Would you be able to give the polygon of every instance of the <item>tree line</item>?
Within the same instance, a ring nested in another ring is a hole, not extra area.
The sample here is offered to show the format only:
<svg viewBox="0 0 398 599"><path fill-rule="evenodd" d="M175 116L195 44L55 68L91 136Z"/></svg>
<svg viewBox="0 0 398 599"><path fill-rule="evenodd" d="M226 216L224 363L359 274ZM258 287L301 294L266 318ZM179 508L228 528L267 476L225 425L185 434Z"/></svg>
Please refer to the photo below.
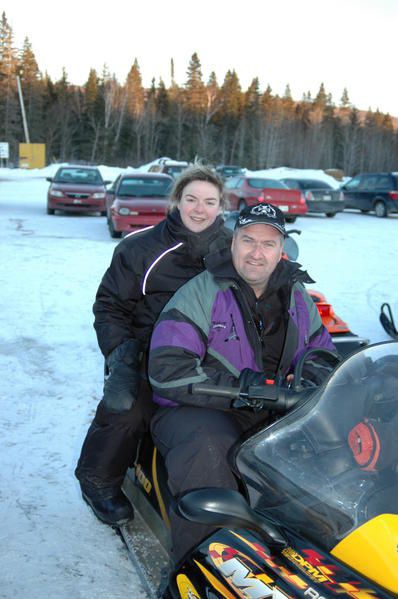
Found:
<svg viewBox="0 0 398 599"><path fill-rule="evenodd" d="M19 143L25 141L17 84L17 74L20 78L31 143L46 143L47 162L70 161L127 166L140 166L161 155L188 160L198 159L211 163L237 164L255 170L283 165L299 168L340 168L347 176L366 171L398 170L398 132L390 115L375 111L362 112L350 103L348 92L345 88L337 106L322 82L315 98L307 91L300 101L293 101L288 84L282 97L273 93L270 85L262 93L256 76L247 89L243 91L236 70L228 70L222 83L218 82L214 72L204 82L199 57L195 52L188 63L185 84L175 83L171 59L171 84L167 87L162 79L145 89L137 59L132 65L125 82L121 84L105 65L101 74L92 68L83 87L70 83L66 71L57 82L40 71L29 39L25 38L22 50L18 51L14 46L12 29L3 11L0 26L0 141L9 142L11 161L17 161Z"/></svg>

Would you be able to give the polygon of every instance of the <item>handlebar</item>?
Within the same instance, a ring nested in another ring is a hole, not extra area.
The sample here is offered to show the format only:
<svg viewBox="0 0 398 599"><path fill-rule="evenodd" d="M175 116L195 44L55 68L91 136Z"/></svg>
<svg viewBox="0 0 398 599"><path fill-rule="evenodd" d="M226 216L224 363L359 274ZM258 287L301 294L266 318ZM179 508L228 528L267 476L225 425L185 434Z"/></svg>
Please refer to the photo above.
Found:
<svg viewBox="0 0 398 599"><path fill-rule="evenodd" d="M196 383L191 386L191 394L209 395L228 398L232 400L237 399L247 400L248 405L256 406L258 408L271 410L278 413L286 413L309 398L314 392L314 388L307 388L299 391L275 385L250 386L248 392L242 392L239 387L231 387L221 386L203 383Z"/></svg>

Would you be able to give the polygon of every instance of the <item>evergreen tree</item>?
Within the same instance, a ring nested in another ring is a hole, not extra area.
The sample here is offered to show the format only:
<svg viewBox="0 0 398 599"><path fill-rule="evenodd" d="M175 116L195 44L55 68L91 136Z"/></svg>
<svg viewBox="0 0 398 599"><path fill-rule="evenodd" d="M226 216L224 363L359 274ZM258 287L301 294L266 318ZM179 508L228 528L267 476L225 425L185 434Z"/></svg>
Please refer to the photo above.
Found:
<svg viewBox="0 0 398 599"><path fill-rule="evenodd" d="M206 108L206 89L202 78L201 63L196 52L192 56L187 69L187 80L185 84L186 94L186 103L187 107L193 115L204 112Z"/></svg>
<svg viewBox="0 0 398 599"><path fill-rule="evenodd" d="M340 107L343 108L349 108L351 105L348 93L347 88L344 88L341 99L340 100Z"/></svg>
<svg viewBox="0 0 398 599"><path fill-rule="evenodd" d="M16 79L18 63L16 50L14 46L12 29L8 22L5 12L3 12L0 24L0 138L10 144L10 158L15 160L18 155L18 143L23 140L22 118L19 105Z"/></svg>
<svg viewBox="0 0 398 599"><path fill-rule="evenodd" d="M24 43L19 62L19 70L23 92L26 115L29 127L31 141L37 143L43 141L44 137L44 116L43 107L44 101L43 97L44 91L44 87L38 65L29 39L25 38Z"/></svg>

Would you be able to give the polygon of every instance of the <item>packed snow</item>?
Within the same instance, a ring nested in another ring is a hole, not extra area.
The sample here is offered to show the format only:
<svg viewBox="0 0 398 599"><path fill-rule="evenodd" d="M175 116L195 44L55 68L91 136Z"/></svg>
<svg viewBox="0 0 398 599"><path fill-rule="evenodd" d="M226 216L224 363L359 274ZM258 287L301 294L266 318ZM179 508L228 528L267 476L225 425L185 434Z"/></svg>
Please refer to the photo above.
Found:
<svg viewBox="0 0 398 599"><path fill-rule="evenodd" d="M1 247L0 280L2 299L0 317L1 334L0 347L0 424L2 443L2 458L0 496L1 535L0 554L1 574L0 598L105 598L148 597L119 537L108 527L97 520L82 500L73 472L85 434L101 397L103 364L93 328L92 306L96 290L117 242L109 237L105 218L94 215L46 215L47 176L52 176L59 164L39 170L0 169L0 241ZM313 287L323 292L336 311L357 334L375 342L389 340L378 319L381 302L390 301L398 321L397 267L398 245L398 216L381 219L351 211L342 213L331 219L315 215L299 219L288 228L301 228L299 261L317 282ZM124 169L103 166L101 170L104 179L112 179Z"/></svg>

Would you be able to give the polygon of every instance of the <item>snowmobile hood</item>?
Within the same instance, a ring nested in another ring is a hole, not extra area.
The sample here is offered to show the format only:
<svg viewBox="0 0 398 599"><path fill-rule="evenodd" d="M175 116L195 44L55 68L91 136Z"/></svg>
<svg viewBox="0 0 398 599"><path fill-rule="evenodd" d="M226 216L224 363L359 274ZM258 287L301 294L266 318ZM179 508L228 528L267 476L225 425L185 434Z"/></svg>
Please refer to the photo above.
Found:
<svg viewBox="0 0 398 599"><path fill-rule="evenodd" d="M398 514L382 514L367 522L355 530L345 538L331 551L332 555L381 586L398 595ZM363 559L366 554L366 560Z"/></svg>

